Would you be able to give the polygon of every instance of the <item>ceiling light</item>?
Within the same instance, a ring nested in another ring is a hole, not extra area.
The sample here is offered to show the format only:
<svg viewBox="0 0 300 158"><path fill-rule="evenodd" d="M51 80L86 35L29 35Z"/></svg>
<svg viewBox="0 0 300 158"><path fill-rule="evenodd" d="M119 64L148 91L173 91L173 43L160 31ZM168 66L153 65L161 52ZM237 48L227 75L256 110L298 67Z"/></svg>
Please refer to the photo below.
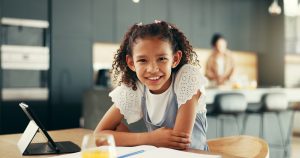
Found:
<svg viewBox="0 0 300 158"><path fill-rule="evenodd" d="M140 0L131 0L135 3L139 3Z"/></svg>
<svg viewBox="0 0 300 158"><path fill-rule="evenodd" d="M281 8L278 4L277 0L274 0L273 2L268 9L269 13L273 15L277 15L281 14Z"/></svg>

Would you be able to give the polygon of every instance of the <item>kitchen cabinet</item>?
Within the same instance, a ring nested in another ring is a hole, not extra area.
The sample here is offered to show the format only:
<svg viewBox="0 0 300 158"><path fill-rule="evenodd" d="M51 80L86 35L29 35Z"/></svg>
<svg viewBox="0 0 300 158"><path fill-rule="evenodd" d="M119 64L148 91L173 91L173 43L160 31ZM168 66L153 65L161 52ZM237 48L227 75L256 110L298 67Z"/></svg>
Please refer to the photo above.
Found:
<svg viewBox="0 0 300 158"><path fill-rule="evenodd" d="M48 101L49 95L49 79L50 51L48 37L49 22L44 20L17 18L5 17L1 16L0 19L0 31L1 35L0 52L1 58L0 82L1 80L0 89L1 96L0 100L1 104L0 111L0 122L1 126L0 133L11 133L22 132L25 128L29 120L24 118L24 114L18 105L21 102L25 102L31 106L38 116L41 116L41 120L48 128L48 115L47 111L49 107Z"/></svg>

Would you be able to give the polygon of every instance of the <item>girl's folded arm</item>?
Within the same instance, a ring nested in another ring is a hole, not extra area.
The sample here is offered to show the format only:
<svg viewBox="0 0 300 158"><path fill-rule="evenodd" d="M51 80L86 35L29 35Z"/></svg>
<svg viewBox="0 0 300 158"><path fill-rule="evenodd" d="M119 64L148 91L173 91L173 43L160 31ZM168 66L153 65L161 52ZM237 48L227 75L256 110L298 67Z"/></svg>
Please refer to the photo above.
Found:
<svg viewBox="0 0 300 158"><path fill-rule="evenodd" d="M182 104L178 110L175 123L173 130L175 131L182 132L186 133L191 136L191 135L195 121L196 116L197 112L197 106L199 97L200 99L201 94L202 93L198 90L196 94L194 94L190 100L186 101L186 103Z"/></svg>
<svg viewBox="0 0 300 158"><path fill-rule="evenodd" d="M106 113L95 129L94 133L105 133L112 134L114 137L117 146L127 146L148 145L152 145L160 147L168 147L178 149L184 149L188 147L187 145L189 142L188 137L189 136L182 132L176 132L171 129L165 128L160 128L151 132L137 133L132 133L126 130L126 128L121 126L125 126L122 122L123 116L120 112L118 108L116 106L112 106ZM122 130L118 130L118 128L120 129Z"/></svg>
<svg viewBox="0 0 300 158"><path fill-rule="evenodd" d="M125 126L122 122L122 120L124 116L121 114L119 109L114 105L113 105L106 113L101 120L94 131L94 133L105 133L112 134L114 137L117 146L134 146L144 144L148 144L147 139L147 133L132 133L126 130L127 127L123 127ZM117 130L120 129L122 130Z"/></svg>

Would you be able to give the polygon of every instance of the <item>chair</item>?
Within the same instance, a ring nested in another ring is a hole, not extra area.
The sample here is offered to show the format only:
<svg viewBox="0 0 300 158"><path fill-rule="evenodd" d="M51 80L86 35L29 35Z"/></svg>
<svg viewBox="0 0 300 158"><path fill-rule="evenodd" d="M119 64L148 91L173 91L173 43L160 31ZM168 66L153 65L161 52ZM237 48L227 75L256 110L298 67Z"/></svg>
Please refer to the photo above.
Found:
<svg viewBox="0 0 300 158"><path fill-rule="evenodd" d="M269 156L269 148L267 143L262 139L258 137L248 136L242 135L240 136L233 136L214 139L208 140L208 144L210 151L210 152L214 153L221 154L223 158L224 158L231 157L229 158L238 157L247 157L264 158L268 158Z"/></svg>
<svg viewBox="0 0 300 158"><path fill-rule="evenodd" d="M244 95L240 93L221 93L216 95L214 102L214 104L217 115L216 127L217 131L217 137L231 136L234 135L240 135L241 131L243 127L243 122L245 115L244 113L247 107L247 104L246 99Z"/></svg>
<svg viewBox="0 0 300 158"><path fill-rule="evenodd" d="M83 114L82 114L84 121L83 127L89 129L95 129L98 123L113 103L112 102L108 95L111 90L110 89L102 88L94 88L84 92L83 99Z"/></svg>
<svg viewBox="0 0 300 158"><path fill-rule="evenodd" d="M276 157L281 158L290 157L292 128L293 122L293 117L294 115L293 111L287 109L288 107L288 103L287 96L283 93L268 93L262 96L262 102L262 137L269 143L270 149L270 156L276 158Z"/></svg>

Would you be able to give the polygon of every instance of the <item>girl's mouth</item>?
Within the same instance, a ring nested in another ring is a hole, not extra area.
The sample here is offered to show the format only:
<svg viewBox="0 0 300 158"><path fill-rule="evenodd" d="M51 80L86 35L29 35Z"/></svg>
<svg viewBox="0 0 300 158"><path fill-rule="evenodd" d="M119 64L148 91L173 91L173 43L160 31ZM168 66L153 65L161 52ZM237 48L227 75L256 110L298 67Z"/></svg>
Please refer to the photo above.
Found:
<svg viewBox="0 0 300 158"><path fill-rule="evenodd" d="M156 81L160 79L162 77L158 76L156 77L148 77L148 79L152 81Z"/></svg>

